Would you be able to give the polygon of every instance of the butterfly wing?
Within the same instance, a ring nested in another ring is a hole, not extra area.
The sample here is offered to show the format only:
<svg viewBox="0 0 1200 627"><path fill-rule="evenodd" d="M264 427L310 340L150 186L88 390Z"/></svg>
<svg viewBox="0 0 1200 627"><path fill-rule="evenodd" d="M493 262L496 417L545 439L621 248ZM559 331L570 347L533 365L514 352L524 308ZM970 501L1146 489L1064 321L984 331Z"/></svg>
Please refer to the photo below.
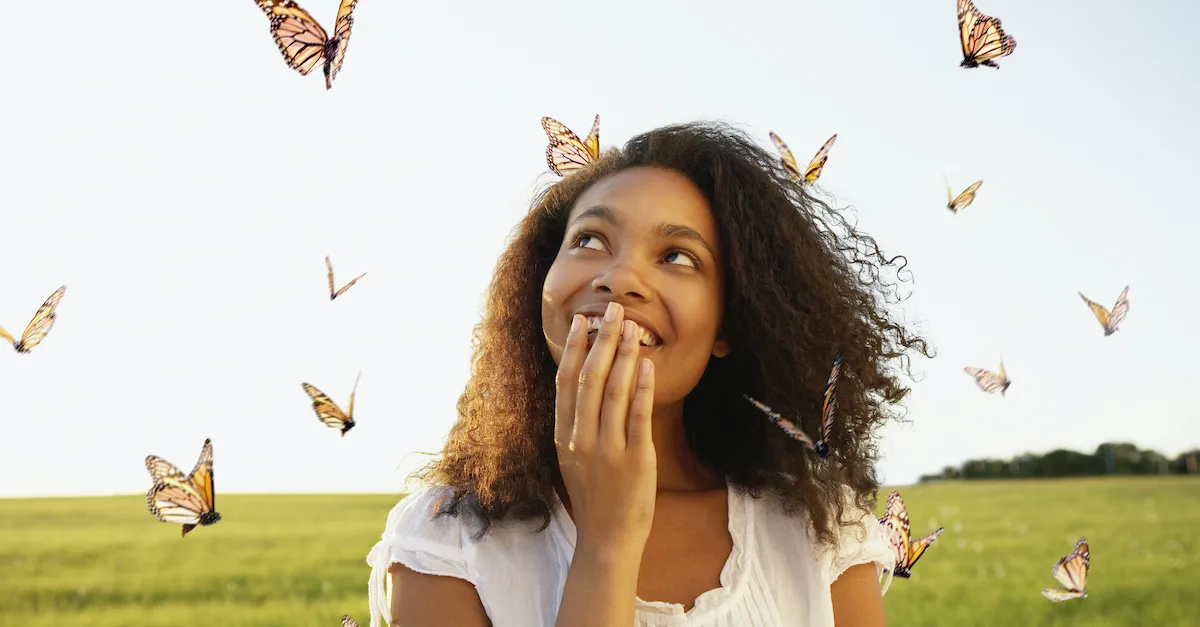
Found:
<svg viewBox="0 0 1200 627"><path fill-rule="evenodd" d="M976 8L971 0L958 0L958 16L961 46L964 59L960 66L969 68L984 65L999 68L994 59L1009 55L1015 50L1016 40L1003 31L1000 19L984 15Z"/></svg>
<svg viewBox="0 0 1200 627"><path fill-rule="evenodd" d="M768 134L781 156L781 162L786 171L794 178L798 180L802 180L803 176L799 169L798 164L793 154L781 138L772 131Z"/></svg>
<svg viewBox="0 0 1200 627"><path fill-rule="evenodd" d="M584 167L592 161L593 157L588 146L583 143L573 131L561 123L549 117L543 117L541 121L543 128L549 139L549 144L546 151L547 163L551 171L561 176ZM596 131L598 140L598 115L593 127Z"/></svg>
<svg viewBox="0 0 1200 627"><path fill-rule="evenodd" d="M328 40L328 35L315 19L292 0L255 0L259 7L269 16L272 34L287 64L302 75L307 75L314 67L326 63L325 46Z"/></svg>
<svg viewBox="0 0 1200 627"><path fill-rule="evenodd" d="M0 338L4 339L15 346L17 343L16 339L1 327L0 328Z"/></svg>
<svg viewBox="0 0 1200 627"><path fill-rule="evenodd" d="M56 308L65 293L66 286L62 286L51 295L38 310L26 328L20 340L14 347L18 352L24 353L41 343L53 326L56 319Z"/></svg>
<svg viewBox="0 0 1200 627"><path fill-rule="evenodd" d="M595 159L599 157L599 115L597 114L594 120L593 125L588 135L584 140L583 144L592 158Z"/></svg>
<svg viewBox="0 0 1200 627"><path fill-rule="evenodd" d="M975 199L976 192L981 186L984 180L979 180L969 186L956 197L949 202L948 207L952 212L956 213L972 204ZM951 191L948 186L948 197Z"/></svg>
<svg viewBox="0 0 1200 627"><path fill-rule="evenodd" d="M313 402L313 408L319 420L330 427L341 429L348 420L348 416L327 396L318 389L311 385L303 382L302 386Z"/></svg>
<svg viewBox="0 0 1200 627"><path fill-rule="evenodd" d="M1053 602L1059 602L1071 599L1080 598L1086 595L1082 592L1065 590L1061 589L1051 589L1047 588L1042 590L1042 595Z"/></svg>
<svg viewBox="0 0 1200 627"><path fill-rule="evenodd" d="M157 483L167 478L177 481L187 481L186 477L181 470L169 462L155 455L148 455L145 459L145 465L152 478L153 482Z"/></svg>
<svg viewBox="0 0 1200 627"><path fill-rule="evenodd" d="M358 276L353 279L333 294L331 299L335 299L337 297L341 295L345 292L367 274L364 272Z"/></svg>
<svg viewBox="0 0 1200 627"><path fill-rule="evenodd" d="M828 158L828 154L831 147L837 138L837 134L833 134L823 145L814 156L806 168L804 176L804 183L809 184L814 183L819 177Z"/></svg>
<svg viewBox="0 0 1200 627"><path fill-rule="evenodd" d="M335 284L334 273L329 256L326 256L325 260L327 267L327 274L329 291L331 300L332 300L336 297L335 290Z"/></svg>
<svg viewBox="0 0 1200 627"><path fill-rule="evenodd" d="M908 562L904 565L908 570L912 569L923 554L933 543L944 529L944 526L912 543L908 552L909 554Z"/></svg>
<svg viewBox="0 0 1200 627"><path fill-rule="evenodd" d="M1103 306L1089 299L1080 292L1079 293L1080 296L1089 307L1096 318L1102 327L1108 328L1110 317L1109 311Z"/></svg>
<svg viewBox="0 0 1200 627"><path fill-rule="evenodd" d="M189 483L174 481L169 479L154 484L147 494L147 505L150 513L163 522L183 524L183 536L202 522L204 514L210 510L201 496Z"/></svg>
<svg viewBox="0 0 1200 627"><path fill-rule="evenodd" d="M193 469L186 479L206 505L206 511L215 511L215 490L213 468L213 453L211 439L206 439L199 457Z"/></svg>
<svg viewBox="0 0 1200 627"><path fill-rule="evenodd" d="M993 393L1000 390L1004 387L1007 380L1006 376L1002 374L998 374L984 369L973 367L967 367L963 370L973 377L978 385L984 392Z"/></svg>
<svg viewBox="0 0 1200 627"><path fill-rule="evenodd" d="M347 615L343 615L341 621L342 627L359 627L357 622L353 619Z"/></svg>
<svg viewBox="0 0 1200 627"><path fill-rule="evenodd" d="M889 495L885 507L884 516L880 519L884 533L888 540L896 559L896 568L894 574L903 578L908 577L909 552L911 547L910 537L910 524L905 506L898 491L892 491Z"/></svg>
<svg viewBox="0 0 1200 627"><path fill-rule="evenodd" d="M743 395L745 399L765 413L770 421L781 429L790 437L800 442L810 449L814 448L814 444L807 434L798 426L794 423L784 418L779 414L773 411L770 407L747 395Z"/></svg>
<svg viewBox="0 0 1200 627"><path fill-rule="evenodd" d="M822 408L821 437L815 445L815 449L821 457L826 457L828 453L828 441L832 428L837 406L836 386L840 372L840 354L835 359L826 386Z"/></svg>
<svg viewBox="0 0 1200 627"><path fill-rule="evenodd" d="M1052 576L1070 592L1081 592L1085 591L1090 559L1089 547L1085 538L1080 538L1072 552L1059 560L1052 569Z"/></svg>
<svg viewBox="0 0 1200 627"><path fill-rule="evenodd" d="M1110 334L1118 330L1119 325L1125 318L1129 310L1128 295L1129 286L1126 286L1119 296L1112 310L1108 321L1105 325L1106 333Z"/></svg>
<svg viewBox="0 0 1200 627"><path fill-rule="evenodd" d="M338 12L334 31L332 57L326 67L326 83L327 89L331 88L333 79L337 76L345 57L352 28L353 22L352 14L358 0L342 0Z"/></svg>

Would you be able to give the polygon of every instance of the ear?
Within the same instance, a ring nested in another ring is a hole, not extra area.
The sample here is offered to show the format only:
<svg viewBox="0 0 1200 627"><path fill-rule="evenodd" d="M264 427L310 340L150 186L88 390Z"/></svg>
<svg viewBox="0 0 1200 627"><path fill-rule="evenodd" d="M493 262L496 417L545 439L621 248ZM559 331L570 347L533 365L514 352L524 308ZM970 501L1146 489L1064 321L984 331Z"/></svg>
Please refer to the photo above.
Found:
<svg viewBox="0 0 1200 627"><path fill-rule="evenodd" d="M732 351L731 345L723 337L719 336L713 346L712 355L717 358L723 358L729 355Z"/></svg>

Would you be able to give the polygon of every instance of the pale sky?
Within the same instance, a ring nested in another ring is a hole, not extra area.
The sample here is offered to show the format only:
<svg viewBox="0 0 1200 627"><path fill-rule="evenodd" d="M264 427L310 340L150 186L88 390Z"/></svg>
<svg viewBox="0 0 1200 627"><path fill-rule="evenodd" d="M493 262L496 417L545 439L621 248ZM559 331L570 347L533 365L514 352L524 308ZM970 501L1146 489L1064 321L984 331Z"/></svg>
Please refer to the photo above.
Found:
<svg viewBox="0 0 1200 627"><path fill-rule="evenodd" d="M914 362L921 376L907 405L910 422L885 431L881 469L887 482L903 483L965 459L1127 441L1172 455L1200 444L1200 410L1196 409L1196 240L1200 219L1192 184L1200 170L1195 25L1200 9L1173 2L1054 3L1032 0L979 0L980 11L1001 17L1019 47L995 69L960 69L954 3L667 0L604 3L360 1L346 63L329 93L318 70L306 78L286 67L269 34L268 21L251 0L207 4L78 1L6 5L0 163L2 217L0 325L17 334L52 290L67 284L56 325L44 343L25 356L0 346L0 496L132 494L150 487L142 459L152 452L190 470L205 437L213 438L218 492L395 492L415 460L410 451L440 449L467 375L470 334L497 256L536 189L558 179L546 169L540 116L551 115L583 135L598 112L604 148L666 123L716 118L736 123L767 145L774 129L805 162L830 134L839 133L819 184L892 254L904 253L916 278L904 310L937 345L938 358ZM312 383L343 405L360 368L356 427L344 438L318 422L299 383ZM1076 291L1109 307L1126 284L1132 306L1122 329L1107 339ZM1006 397L982 394L962 367L997 368L1002 356L1013 383ZM976 203L956 216L946 210L945 175L957 191L983 178ZM335 303L328 300L323 257L329 254L341 283L366 270L367 276ZM304 0L303 5L332 32L337 0Z"/></svg>

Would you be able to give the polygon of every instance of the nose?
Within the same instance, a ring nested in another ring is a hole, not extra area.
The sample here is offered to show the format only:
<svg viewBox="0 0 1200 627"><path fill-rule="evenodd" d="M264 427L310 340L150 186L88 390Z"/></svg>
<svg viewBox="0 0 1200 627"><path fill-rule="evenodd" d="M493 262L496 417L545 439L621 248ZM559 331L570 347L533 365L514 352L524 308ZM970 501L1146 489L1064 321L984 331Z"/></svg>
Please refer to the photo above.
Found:
<svg viewBox="0 0 1200 627"><path fill-rule="evenodd" d="M614 259L592 282L592 287L594 291L621 297L640 300L646 300L649 295L649 288L642 275L641 270L628 260Z"/></svg>

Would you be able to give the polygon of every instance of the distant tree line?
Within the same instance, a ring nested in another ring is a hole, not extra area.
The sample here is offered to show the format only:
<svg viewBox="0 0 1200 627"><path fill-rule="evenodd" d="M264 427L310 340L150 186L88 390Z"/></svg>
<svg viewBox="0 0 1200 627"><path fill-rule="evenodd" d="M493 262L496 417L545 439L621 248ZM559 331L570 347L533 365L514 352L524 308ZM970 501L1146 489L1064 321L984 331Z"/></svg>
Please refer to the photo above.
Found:
<svg viewBox="0 0 1200 627"><path fill-rule="evenodd" d="M960 467L946 466L941 473L921 476L919 482L925 482L954 479L1037 478L1100 476L1111 475L1137 475L1200 474L1200 448L1185 452L1172 459L1154 450L1140 450L1131 443L1103 443L1091 454L1061 449L1042 454L1027 453L1008 459L974 459L966 461Z"/></svg>

